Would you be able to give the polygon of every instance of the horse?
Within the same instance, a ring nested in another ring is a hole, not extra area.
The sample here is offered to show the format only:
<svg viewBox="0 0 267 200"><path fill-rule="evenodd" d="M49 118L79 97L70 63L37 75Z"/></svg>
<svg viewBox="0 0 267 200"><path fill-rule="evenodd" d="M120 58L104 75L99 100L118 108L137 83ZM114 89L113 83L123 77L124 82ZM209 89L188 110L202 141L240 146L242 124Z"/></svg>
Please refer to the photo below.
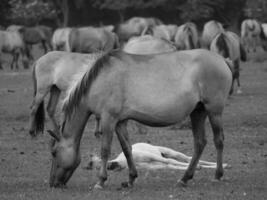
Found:
<svg viewBox="0 0 267 200"><path fill-rule="evenodd" d="M145 34L145 33L149 27L153 27L162 23L159 19L155 18L134 17L131 18L124 22L116 25L114 29L114 31L118 36L121 43L128 41L131 37L138 36Z"/></svg>
<svg viewBox="0 0 267 200"><path fill-rule="evenodd" d="M195 24L191 22L188 22L184 24L180 26L179 26L177 30L174 38L174 42L178 50L186 50L198 48L199 45L197 44L199 43L198 38L198 33L197 28Z"/></svg>
<svg viewBox="0 0 267 200"><path fill-rule="evenodd" d="M162 39L149 35L142 35L144 36L135 37L131 38L123 47L122 50L125 52L132 54L137 54L141 55L150 54L154 54L165 53L175 51L177 50L175 46L170 42L166 40Z"/></svg>
<svg viewBox="0 0 267 200"><path fill-rule="evenodd" d="M49 183L51 187L60 187L66 184L81 161L79 146L82 134L86 123L92 113L100 118L100 129L102 133L101 141L101 166L99 172L98 181L95 186L96 189L102 189L107 178L107 164L112 143L113 131L115 131L127 160L129 171L129 179L125 186L132 187L137 176L137 171L133 161L127 129L127 121L131 119L150 126L161 127L175 124L190 115L194 140L194 152L188 168L179 183L184 186L193 176L198 162L206 143L205 130L205 121L208 116L214 135L214 141L217 152L217 163L215 177L219 181L223 175L223 168L222 163L224 136L222 122L222 114L231 87L232 77L231 71L224 58L213 52L201 49L178 51L163 54L149 55L138 55L128 54L121 51L111 51L98 58L94 64L72 88L69 92L63 104L64 119L59 134L51 132L50 134L54 140L51 146L52 164Z"/></svg>
<svg viewBox="0 0 267 200"><path fill-rule="evenodd" d="M34 137L43 132L44 128L44 121L45 117L44 106L44 100L48 93L50 94L47 108L47 112L52 122L54 132L57 132L59 128L55 115L56 107L59 101L60 94L65 92L71 87L72 79L78 75L79 76L84 71L92 66L99 54L84 54L64 52L56 52L50 52L38 59L32 67L33 71L34 99L31 108L29 131L30 135ZM123 51L134 54L155 54L175 51L175 47L170 42L158 39L151 36L140 36L132 39L124 46ZM95 135L99 137L99 128L96 128ZM144 132L138 125L139 132Z"/></svg>
<svg viewBox="0 0 267 200"><path fill-rule="evenodd" d="M70 51L69 42L69 36L72 29L73 28L66 27L64 28L59 28L54 31L51 41L53 49L59 51L59 50L66 51Z"/></svg>
<svg viewBox="0 0 267 200"><path fill-rule="evenodd" d="M215 37L216 35L225 31L222 24L220 22L213 20L212 20L205 23L202 34L200 43L202 48L209 49L212 41Z"/></svg>
<svg viewBox="0 0 267 200"><path fill-rule="evenodd" d="M253 19L247 19L243 21L241 25L241 38L243 43L245 47L247 52L249 53L251 48L254 51L252 52L256 52L256 48L258 43L259 43L261 32L261 26L257 20Z"/></svg>
<svg viewBox="0 0 267 200"><path fill-rule="evenodd" d="M70 31L69 36L69 43L70 51L72 52L89 53L93 53L99 51L109 51L113 49L113 48L117 48L119 47L119 43L117 35L115 33L108 31L103 28L85 27L81 27L83 28L74 28Z"/></svg>
<svg viewBox="0 0 267 200"><path fill-rule="evenodd" d="M11 65L11 69L15 68L18 69L19 67L18 63L19 57L21 54L22 56L22 60L24 68L27 69L28 67L28 61L26 57L25 56L25 45L20 35L17 31L0 31L0 53L5 52L3 53L8 53L12 54L13 57ZM4 69L3 68L0 60L0 69Z"/></svg>
<svg viewBox="0 0 267 200"><path fill-rule="evenodd" d="M66 92L75 76L82 76L82 72L86 72L87 68L91 67L99 54L84 54L67 52L57 51L52 51L41 57L33 64L32 70L32 74L34 90L34 98L31 107L29 130L30 135L33 137L37 136L39 133L43 133L44 129L45 112L44 107L44 100L48 93L50 93L47 107L47 111L48 115L52 122L54 132L58 132L59 126L55 117L56 106L57 106L61 94Z"/></svg>
<svg viewBox="0 0 267 200"><path fill-rule="evenodd" d="M238 35L230 31L227 31L223 33L220 33L215 37L211 43L210 48L210 50L216 52L222 56L226 58L229 58L233 63L233 67L232 72L233 76L233 80L230 92L230 96L233 93L234 89L234 82L237 81L238 88L237 91L238 94L242 93L240 86L239 74L240 68L240 60L245 61L246 61L247 57L246 56L246 52L242 44Z"/></svg>
<svg viewBox="0 0 267 200"><path fill-rule="evenodd" d="M42 25L38 25L40 26L30 27L23 27L20 29L19 30L20 34L21 34L24 41L27 46L27 51L28 57L30 57L32 61L33 59L33 57L30 51L31 51L31 46L35 44L41 43L45 54L48 52L48 49L52 50L51 42L51 38L53 33L52 28Z"/></svg>
<svg viewBox="0 0 267 200"><path fill-rule="evenodd" d="M21 25L11 25L7 27L6 30L9 31L18 31L22 28L24 27Z"/></svg>
<svg viewBox="0 0 267 200"><path fill-rule="evenodd" d="M166 25L162 24L160 25L149 27L145 33L145 34L149 34L154 36L155 37L162 39L164 39L170 41L174 41L174 37L176 33L178 27L176 26L178 25Z"/></svg>
<svg viewBox="0 0 267 200"><path fill-rule="evenodd" d="M152 145L147 143L136 143L132 145L132 150L133 160L137 168L137 169L154 170L162 169L181 170L186 170L188 167L192 157L186 155L180 152L167 147L159 146ZM118 172L128 168L127 161L125 156L122 151L116 158L108 161L107 166L107 170L110 170ZM90 170L95 169L93 168L99 169L101 165L101 159L95 154L90 154L90 159L85 169ZM216 168L216 163L207 161L199 160L199 164L197 165L197 169L205 168L214 169ZM223 169L230 166L224 162Z"/></svg>

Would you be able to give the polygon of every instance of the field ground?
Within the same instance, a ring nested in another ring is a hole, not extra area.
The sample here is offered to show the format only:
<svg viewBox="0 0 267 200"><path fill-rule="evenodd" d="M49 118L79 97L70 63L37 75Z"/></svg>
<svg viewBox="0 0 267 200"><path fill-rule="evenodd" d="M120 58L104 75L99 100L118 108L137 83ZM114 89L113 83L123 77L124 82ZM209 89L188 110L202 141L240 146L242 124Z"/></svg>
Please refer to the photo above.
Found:
<svg viewBox="0 0 267 200"><path fill-rule="evenodd" d="M153 200L172 199L201 199L205 200L230 199L244 199L263 200L267 199L267 62L253 54L254 61L242 63L241 80L243 93L239 95L235 94L229 100L225 110L224 117L225 142L224 161L233 167L224 171L227 180L220 182L213 182L214 170L203 169L197 172L186 188L176 187L176 181L183 176L183 171L158 171L152 172L145 177L146 171L139 171L139 177L134 189L120 189L120 183L128 178L127 171L119 173L110 173L106 188L102 191L91 190L96 181L96 171L86 171L81 168L87 164L89 153L93 151L99 151L100 142L93 136L94 120L90 120L83 137L81 146L82 152L82 162L68 183L68 189L49 189L48 180L50 168L49 136L46 134L34 140L28 136L28 121L29 109L32 99L32 84L30 70L22 70L12 72L7 69L0 71L0 172L0 200L24 199L32 200L73 199L128 199L149 199ZM147 134L136 133L134 126L130 123L130 135L132 143L139 142L149 142L153 144L166 146L190 155L192 154L192 135L190 130L173 130L169 128L149 128ZM216 157L215 148L213 144L211 129L207 121L207 128L208 144L201 158L210 161L215 161ZM122 151L115 136L112 151L112 158ZM51 126L48 120L45 127Z"/></svg>

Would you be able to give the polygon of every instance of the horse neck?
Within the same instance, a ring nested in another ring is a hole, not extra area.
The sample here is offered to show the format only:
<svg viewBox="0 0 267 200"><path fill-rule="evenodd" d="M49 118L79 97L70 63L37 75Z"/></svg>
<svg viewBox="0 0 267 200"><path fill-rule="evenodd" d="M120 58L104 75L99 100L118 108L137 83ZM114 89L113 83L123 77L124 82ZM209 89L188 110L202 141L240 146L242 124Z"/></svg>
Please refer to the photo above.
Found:
<svg viewBox="0 0 267 200"><path fill-rule="evenodd" d="M62 131L62 137L67 140L74 144L74 145L78 147L80 142L81 137L83 133L86 123L91 114L89 111L82 106L80 106L82 105L78 106L71 116L66 119L65 120L63 124Z"/></svg>

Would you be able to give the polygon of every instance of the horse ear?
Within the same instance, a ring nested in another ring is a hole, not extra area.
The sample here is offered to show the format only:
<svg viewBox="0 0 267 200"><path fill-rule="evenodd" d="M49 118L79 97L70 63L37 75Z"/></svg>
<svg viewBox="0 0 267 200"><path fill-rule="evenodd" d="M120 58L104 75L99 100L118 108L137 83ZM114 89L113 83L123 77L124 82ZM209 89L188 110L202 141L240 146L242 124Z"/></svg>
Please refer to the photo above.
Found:
<svg viewBox="0 0 267 200"><path fill-rule="evenodd" d="M58 135L54 132L51 130L47 130L47 131L50 135L51 136L58 142L60 141L60 139Z"/></svg>

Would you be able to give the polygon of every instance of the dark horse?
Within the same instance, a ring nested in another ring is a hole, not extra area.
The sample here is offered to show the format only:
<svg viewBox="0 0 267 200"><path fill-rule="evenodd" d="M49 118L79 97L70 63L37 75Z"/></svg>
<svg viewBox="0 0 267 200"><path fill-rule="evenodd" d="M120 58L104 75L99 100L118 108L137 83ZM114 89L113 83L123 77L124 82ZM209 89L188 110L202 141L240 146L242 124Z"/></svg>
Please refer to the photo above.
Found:
<svg viewBox="0 0 267 200"><path fill-rule="evenodd" d="M45 54L47 53L49 49L52 50L51 41L52 35L53 33L52 28L42 25L38 25L40 26L30 27L23 27L19 29L20 34L21 34L24 41L27 46L27 56L31 59L33 60L33 57L30 51L31 51L31 46L35 44L41 43Z"/></svg>
<svg viewBox="0 0 267 200"><path fill-rule="evenodd" d="M223 175L223 146L224 136L222 124L222 115L231 85L232 79L231 72L224 58L215 53L205 50L200 49L152 55L137 55L127 54L120 51L114 51L106 54L99 58L70 91L63 105L65 117L59 134L49 131L54 140L52 147L52 166L50 174L50 187L56 187L65 185L79 164L81 159L79 147L85 125L89 117L94 113L100 120L100 130L102 134L101 157L102 161L99 171L99 180L94 188L103 188L104 183L107 179L107 162L109 157L114 130L116 132L129 166L129 180L123 186L132 186L137 176L137 171L134 163L127 131L127 121L131 119L153 127L167 126L175 124L190 115L192 123L192 128L194 139L194 151L192 159L180 183L185 186L187 181L192 179L199 160L206 144L205 127L205 119L209 118L214 134L214 141L217 151L217 164L215 178L219 180Z"/></svg>

